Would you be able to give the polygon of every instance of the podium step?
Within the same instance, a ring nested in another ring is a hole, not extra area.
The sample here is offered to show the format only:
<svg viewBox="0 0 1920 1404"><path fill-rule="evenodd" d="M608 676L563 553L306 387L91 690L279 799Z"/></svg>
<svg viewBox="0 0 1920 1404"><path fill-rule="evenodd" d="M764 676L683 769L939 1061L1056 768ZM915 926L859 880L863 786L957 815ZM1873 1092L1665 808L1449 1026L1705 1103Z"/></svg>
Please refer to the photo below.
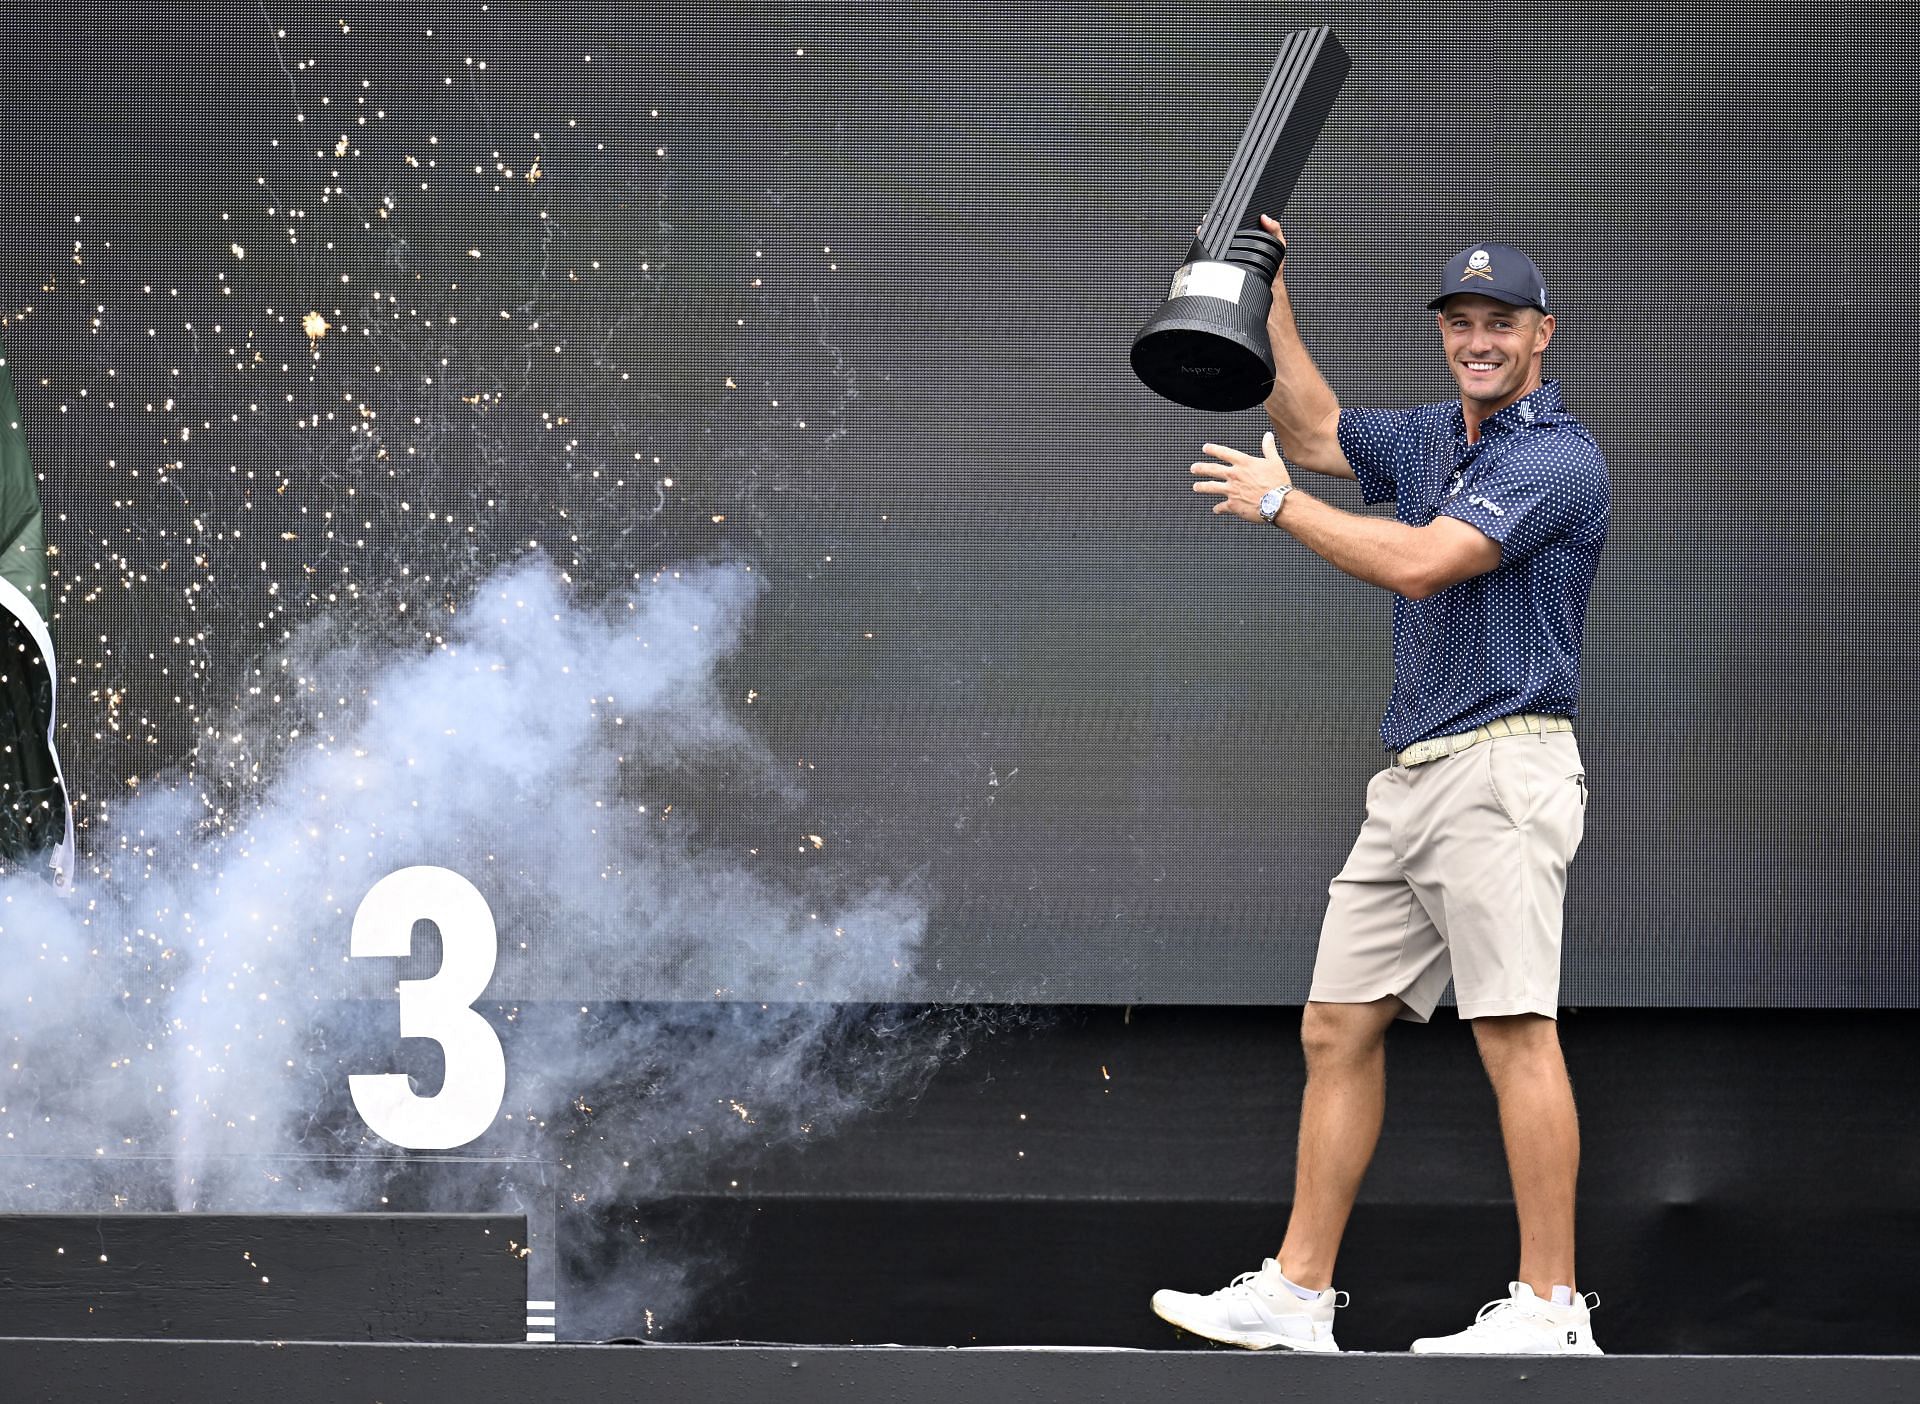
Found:
<svg viewBox="0 0 1920 1404"><path fill-rule="evenodd" d="M433 1342L524 1342L527 1311L526 1221L522 1216L465 1214L258 1214L118 1213L95 1215L23 1214L0 1216L0 1336L288 1341Z"/></svg>

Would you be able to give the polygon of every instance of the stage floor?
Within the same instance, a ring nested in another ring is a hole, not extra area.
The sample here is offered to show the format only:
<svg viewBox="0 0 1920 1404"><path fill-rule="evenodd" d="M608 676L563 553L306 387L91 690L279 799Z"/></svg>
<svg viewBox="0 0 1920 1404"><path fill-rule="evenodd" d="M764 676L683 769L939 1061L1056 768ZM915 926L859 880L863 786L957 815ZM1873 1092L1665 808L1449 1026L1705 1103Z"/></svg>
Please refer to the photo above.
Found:
<svg viewBox="0 0 1920 1404"><path fill-rule="evenodd" d="M1920 1389L1920 1356L1625 1356L1559 1359L1423 1357L1362 1353L1323 1357L1206 1349L1155 1351L1055 1348L511 1345L223 1342L30 1338L0 1340L0 1375L9 1404L120 1400L190 1404L328 1404L375 1399L395 1404L460 1404L509 1399L772 1401L817 1404L909 1399L928 1404L1007 1400L1163 1404L1170 1400L1204 1400L1211 1404L1269 1404L1279 1401L1419 1400L1423 1404L1492 1404L1503 1402L1761 1404L1773 1400L1842 1400L1855 1404L1913 1398Z"/></svg>

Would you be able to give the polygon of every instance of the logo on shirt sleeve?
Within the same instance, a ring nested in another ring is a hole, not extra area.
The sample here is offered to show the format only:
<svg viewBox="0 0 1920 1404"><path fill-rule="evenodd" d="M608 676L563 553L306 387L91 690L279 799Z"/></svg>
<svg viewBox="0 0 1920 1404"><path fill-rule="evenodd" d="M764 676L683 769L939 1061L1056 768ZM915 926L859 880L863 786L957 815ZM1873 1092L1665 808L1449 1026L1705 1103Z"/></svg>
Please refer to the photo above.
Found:
<svg viewBox="0 0 1920 1404"><path fill-rule="evenodd" d="M1493 502L1481 495L1476 494L1469 497L1469 503L1482 508L1497 517L1504 517L1504 510Z"/></svg>

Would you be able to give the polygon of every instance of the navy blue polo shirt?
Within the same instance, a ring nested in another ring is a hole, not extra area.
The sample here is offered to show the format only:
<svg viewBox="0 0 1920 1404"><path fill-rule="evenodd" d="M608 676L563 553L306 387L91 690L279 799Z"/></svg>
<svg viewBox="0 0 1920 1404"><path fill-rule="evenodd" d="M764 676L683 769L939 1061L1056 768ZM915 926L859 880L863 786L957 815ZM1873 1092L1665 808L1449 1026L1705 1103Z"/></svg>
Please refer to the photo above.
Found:
<svg viewBox="0 0 1920 1404"><path fill-rule="evenodd" d="M1381 727L1382 742L1392 752L1429 737L1458 733L1512 713L1577 716L1582 637L1589 592L1607 534L1610 494L1606 462L1589 431L1563 409L1559 381L1551 381L1483 422L1477 442L1467 443L1462 407L1457 401L1402 410L1348 409L1340 415L1338 438L1368 503L1395 500L1398 520L1418 527L1443 514L1468 522L1503 548L1499 567L1418 601L1396 595L1393 612L1394 687Z"/></svg>

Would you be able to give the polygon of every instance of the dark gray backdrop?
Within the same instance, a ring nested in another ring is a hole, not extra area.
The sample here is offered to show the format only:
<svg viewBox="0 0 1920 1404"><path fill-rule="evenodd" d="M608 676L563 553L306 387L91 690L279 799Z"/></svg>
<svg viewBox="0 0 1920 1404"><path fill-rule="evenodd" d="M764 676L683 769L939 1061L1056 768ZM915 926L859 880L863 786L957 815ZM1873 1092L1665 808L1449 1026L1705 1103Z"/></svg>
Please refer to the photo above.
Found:
<svg viewBox="0 0 1920 1404"><path fill-rule="evenodd" d="M3 63L15 123L14 248L0 292L59 567L63 745L97 843L119 794L181 774L244 789L195 743L242 695L266 631L328 618L377 633L424 573L449 597L536 542L589 593L686 559L748 559L769 579L748 647L726 667L741 719L804 775L808 827L847 883L900 882L932 912L910 997L1283 1003L1303 998L1326 883L1353 838L1387 687L1388 601L1270 533L1214 521L1188 497L1185 467L1203 440L1257 441L1259 415L1204 418L1156 400L1130 378L1125 348L1185 251L1284 31L1332 22L1355 69L1288 211L1289 279L1310 346L1347 402L1399 405L1451 394L1422 302L1444 258L1471 239L1516 241L1545 268L1561 322L1549 368L1611 459L1616 515L1590 617L1580 734L1594 799L1568 911L1567 1003L1915 1005L1915 807L1905 754L1914 666L1911 417L1902 393L1915 160L1893 48L1848 9L1611 7L1540 17L1471 8L1190 4L1017 11L820 9L768 17L573 5L562 14L351 6L333 13L105 6L14 20ZM769 850L760 795L696 773L654 777L716 853ZM384 415L396 459L374 464L335 411L343 386ZM293 502L369 524L322 547L280 544ZM362 355L349 336L385 314L368 289L407 299L407 334ZM564 988L566 931L516 977L528 996ZM334 321L325 362L305 365L297 315L311 306ZM433 397L395 373L393 345L444 370ZM556 344L489 319L493 305L534 306ZM421 507L471 508L477 533L429 531Z"/></svg>

